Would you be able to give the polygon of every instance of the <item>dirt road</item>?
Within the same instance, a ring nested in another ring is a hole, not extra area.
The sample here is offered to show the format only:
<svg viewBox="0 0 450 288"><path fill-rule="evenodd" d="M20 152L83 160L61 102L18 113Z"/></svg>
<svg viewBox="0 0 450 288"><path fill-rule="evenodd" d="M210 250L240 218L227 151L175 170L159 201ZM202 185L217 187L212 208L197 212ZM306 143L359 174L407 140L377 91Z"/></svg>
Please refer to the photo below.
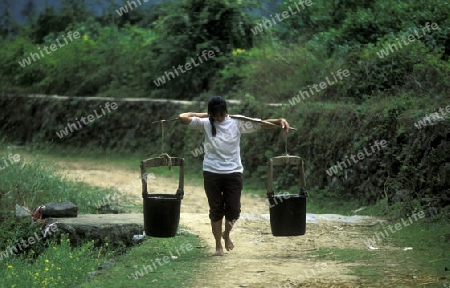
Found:
<svg viewBox="0 0 450 288"><path fill-rule="evenodd" d="M269 214L269 210L262 198L244 194L242 198L242 218L236 223L231 235L236 248L231 252L227 252L223 257L211 257L211 270L199 275L192 275L198 280L195 288L208 287L218 287L223 288L236 287L361 287L356 276L351 275L350 269L353 264L336 261L321 261L310 255L312 251L319 250L325 248L342 248L351 247L357 249L366 249L364 242L365 236L361 235L360 227L346 224L331 222L321 222L317 224L307 224L307 235L295 237L273 237L270 228L270 222L260 217L261 213ZM124 193L120 196L120 201L142 203L140 188L139 170L133 171L93 162L59 162L69 177L88 184L104 187L112 187ZM208 217L208 205L202 186L192 185L186 178L185 197L182 201L181 212L192 213L181 219L180 224L199 235L207 248L213 253L214 243ZM150 193L175 193L178 181L150 174L148 185ZM358 263L358 265L368 265L371 263Z"/></svg>

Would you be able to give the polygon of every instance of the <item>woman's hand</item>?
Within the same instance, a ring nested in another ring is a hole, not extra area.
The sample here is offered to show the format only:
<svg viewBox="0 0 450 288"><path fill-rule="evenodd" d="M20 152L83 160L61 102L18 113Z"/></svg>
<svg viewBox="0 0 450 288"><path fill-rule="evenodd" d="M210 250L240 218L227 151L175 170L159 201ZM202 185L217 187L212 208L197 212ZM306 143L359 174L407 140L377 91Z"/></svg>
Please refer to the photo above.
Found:
<svg viewBox="0 0 450 288"><path fill-rule="evenodd" d="M281 120L280 118L280 123L281 127L285 130L284 133L284 134L288 133L290 129L290 125L289 124L286 120L282 118Z"/></svg>
<svg viewBox="0 0 450 288"><path fill-rule="evenodd" d="M284 128L284 134L288 133L290 129L290 126L288 122L283 118L279 119L267 119L263 121L268 122L278 125L280 125L283 130ZM266 125L263 123L262 122L261 128L268 129L277 128L277 126L273 125Z"/></svg>

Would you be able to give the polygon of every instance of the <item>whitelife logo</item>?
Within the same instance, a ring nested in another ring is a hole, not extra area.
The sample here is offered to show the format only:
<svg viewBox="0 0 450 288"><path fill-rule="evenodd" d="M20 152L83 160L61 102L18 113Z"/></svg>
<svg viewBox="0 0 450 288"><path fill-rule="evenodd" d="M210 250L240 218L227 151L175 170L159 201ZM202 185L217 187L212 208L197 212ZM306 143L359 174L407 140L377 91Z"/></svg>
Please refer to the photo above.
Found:
<svg viewBox="0 0 450 288"><path fill-rule="evenodd" d="M424 26L420 27L422 28L422 35L419 35L417 29L414 29L414 34L410 34L407 38L403 37L402 37L401 41L397 39L397 45L395 44L389 44L387 48L381 49L380 52L377 52L378 57L381 59L388 56L391 53L389 52L394 53L394 47L396 52L400 49L398 47L403 48L402 43L406 46L418 39L422 38L422 37L428 33L425 30L426 28L429 34L430 32L431 34L430 26L433 30L437 30L441 28L439 28L437 23L432 23L431 26L429 22L428 21Z"/></svg>
<svg viewBox="0 0 450 288"><path fill-rule="evenodd" d="M388 225L387 227L389 231L388 232L385 226L384 231L380 232L376 232L374 236L365 240L364 243L367 247L371 247L376 244L377 240L380 241L385 238L389 237L389 232L390 231L393 234L414 223L413 220L416 222L422 219L427 215L425 213L422 209L422 211L415 213L408 217L408 218L405 222L405 218L401 218L401 224L400 222L396 223L393 225ZM428 208L428 213L432 216L433 216L437 215L437 211L434 209L430 208L429 210Z"/></svg>
<svg viewBox="0 0 450 288"><path fill-rule="evenodd" d="M169 254L170 252L170 257L166 255L162 257L162 259L158 258L154 260L152 260L150 265L143 265L143 268L138 271L137 269L136 272L127 277L130 279L137 279L146 275L151 272L154 273L156 272L157 268L169 263L170 263L171 260L175 260L176 259L182 255L178 249L177 247L176 251L178 256L174 256L170 250ZM181 250L184 255L192 250L193 250L193 245L189 243L185 244L185 243L180 245L180 250ZM160 265L158 267L155 262L156 262ZM160 261L163 260L163 263Z"/></svg>
<svg viewBox="0 0 450 288"><path fill-rule="evenodd" d="M191 151L190 151L193 156L196 157L203 154L208 152L209 151L214 151L221 144L225 142L229 139L233 139L238 134L234 134L230 132L225 138L215 137L212 139L215 145L215 147L214 148L212 143L207 142L203 142L201 146ZM254 123L250 121L241 121L240 120L239 125L240 134L244 133L250 129L256 129L254 128L261 124L259 123Z"/></svg>
<svg viewBox="0 0 450 288"><path fill-rule="evenodd" d="M41 238L36 231L33 236L28 238L29 239L21 239L19 245L19 240L14 241L16 242L13 246L9 246L5 251L1 251L0 254L0 261L9 257L9 255L13 255L15 253L19 253L19 250L23 251L22 245L25 249L26 248L51 235L57 231L58 229L56 223L51 223L53 224L48 225L44 231L40 231L43 237Z"/></svg>
<svg viewBox="0 0 450 288"><path fill-rule="evenodd" d="M424 117L416 123L414 123L414 126L418 129L431 125L433 125L441 121L445 121L445 117L449 112L450 114L450 105L449 105L445 107L445 111L441 106L439 109L440 114L441 112L442 118L437 112L430 114L429 114ZM428 125L427 123L428 120ZM434 123L432 122L435 121Z"/></svg>
<svg viewBox="0 0 450 288"><path fill-rule="evenodd" d="M18 154L14 154L16 155L9 154L8 157L8 159L11 165L12 165L16 163L20 162L20 155ZM3 164L0 161L0 171L5 169L9 166L7 161L6 158L3 158ZM6 165L3 168L2 165Z"/></svg>
<svg viewBox="0 0 450 288"><path fill-rule="evenodd" d="M381 148L385 148L387 146L387 142L386 140L383 140L379 141L375 141L374 146L376 146L379 150L375 151L373 146L371 144L370 146L372 153L369 153L366 148L367 147L364 148L365 154L362 151L357 154L358 160L357 160L356 161L355 156L353 153L350 158L352 159L355 164L360 160L363 160L365 157L365 155L369 156L379 151L380 151ZM347 159L341 162L338 161L337 164L326 170L326 173L330 176L331 176L338 173L338 166L341 170L345 169L341 166L342 163L345 168L347 168L347 164L344 162L347 161L349 166L353 165L346 155Z"/></svg>
<svg viewBox="0 0 450 288"><path fill-rule="evenodd" d="M68 123L66 128L62 130L59 131L61 132L56 132L57 135L60 139L69 134L68 130L69 128L70 132L74 132L74 130L82 129L83 127L77 117L75 119L77 123ZM87 125L91 123L105 115L106 115L105 110L100 106L102 113L100 116L97 112L97 110L93 110L94 113L97 118L95 118L93 114L86 116L88 117L82 117L80 118L81 122L85 125ZM116 102L109 103L111 102L106 102L105 107L108 111L110 114L111 110L115 110L119 107L118 106ZM90 122L86 123L86 118Z"/></svg>
<svg viewBox="0 0 450 288"><path fill-rule="evenodd" d="M181 73L185 73L193 68L191 65L191 63L195 66L193 67L196 67L203 63L203 62L201 58L197 53L198 59L200 63L198 65L195 61L191 56L191 62L190 64L189 62L184 64L184 67L180 63L176 69L174 65L173 67L177 77L179 75L177 68L178 69L179 69ZM175 76L173 72L168 72L166 71L164 76L160 77L153 81L156 86L159 87L167 82L166 81L166 76L168 81L169 81L173 79L176 77ZM214 51L210 50L208 51L204 50L201 55L202 55L206 62L207 61L212 58L215 57ZM172 76L172 79L170 79L169 75L170 76ZM208 59L206 56L206 51L207 53ZM183 67L186 69L187 70L183 70Z"/></svg>
<svg viewBox="0 0 450 288"><path fill-rule="evenodd" d="M313 87L309 87L309 92L312 94L310 95L308 91L304 91L300 90L298 94L287 101L293 106L296 104L300 103L302 99L305 100L305 96L309 97L308 98L312 95L314 95L314 92L312 88L314 88L317 93L318 93L330 86L333 85L338 82L337 76L341 80L339 81L343 81L343 76L347 78L350 74L349 70L344 69L342 72L340 68L336 73L337 74L331 73L333 77L334 81L330 81L329 77L326 77L326 79L327 83L323 81L318 84L314 84ZM299 97L302 96L301 98Z"/></svg>
<svg viewBox="0 0 450 288"><path fill-rule="evenodd" d="M299 5L304 9L312 5L312 1L310 0L305 0L307 1L300 0L297 5L296 3L297 12L294 12L290 6L287 8L289 8L289 12L284 10L281 14L281 15L283 19L280 18L280 14L278 13L275 14L276 18L277 18L278 22L282 22L285 18L286 19L292 15L296 14L301 11ZM270 15L273 25L269 19L263 19L261 20L262 24L259 24L253 28L250 29L253 33L255 35L264 31L264 27L267 29L273 26L274 25L278 24L275 20L272 15Z"/></svg>
<svg viewBox="0 0 450 288"><path fill-rule="evenodd" d="M130 9L130 11L138 7L138 6L135 1L127 1L127 5L125 5L117 10L115 10L118 14L120 16L129 12L128 8L129 7ZM139 6L143 5L140 0L137 0L137 1L139 4ZM144 3L148 2L150 0L143 0ZM134 8L133 8L131 4L135 5L134 6ZM128 4L128 7L127 6Z"/></svg>
<svg viewBox="0 0 450 288"><path fill-rule="evenodd" d="M79 39L80 37L80 33L76 31L72 34L70 30L67 34L67 38L63 35L62 36L66 44L61 44L59 39L60 38L56 39L56 43L60 46L58 48L56 44L51 44L50 47L46 46L43 48L47 54L48 55L52 53L50 52L55 52L57 49L65 46L69 43L67 39L68 37L70 39L70 43L73 42L72 35L74 39ZM43 52L40 47L38 47L41 57L39 55L38 53L34 53L30 52L31 60L30 57L28 57L18 62L22 68L24 68L29 65L32 64L32 59L34 63L35 61L36 63L36 57L38 61L42 57L43 59L45 55L43 53ZM49 47L51 51L47 51Z"/></svg>

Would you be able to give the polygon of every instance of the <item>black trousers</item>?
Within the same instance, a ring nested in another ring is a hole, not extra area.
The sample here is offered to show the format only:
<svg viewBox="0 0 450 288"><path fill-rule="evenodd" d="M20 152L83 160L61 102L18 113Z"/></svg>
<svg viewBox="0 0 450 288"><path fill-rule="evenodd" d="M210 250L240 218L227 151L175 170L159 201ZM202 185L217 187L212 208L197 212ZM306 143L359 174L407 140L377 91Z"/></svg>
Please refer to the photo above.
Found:
<svg viewBox="0 0 450 288"><path fill-rule="evenodd" d="M221 174L203 171L204 183L204 187L208 200L210 210L209 211L209 218L213 221L217 221L223 219L224 215L226 220L234 222L239 218L241 210L240 211L241 206L240 202L242 187L243 189L243 174L238 172L227 174Z"/></svg>

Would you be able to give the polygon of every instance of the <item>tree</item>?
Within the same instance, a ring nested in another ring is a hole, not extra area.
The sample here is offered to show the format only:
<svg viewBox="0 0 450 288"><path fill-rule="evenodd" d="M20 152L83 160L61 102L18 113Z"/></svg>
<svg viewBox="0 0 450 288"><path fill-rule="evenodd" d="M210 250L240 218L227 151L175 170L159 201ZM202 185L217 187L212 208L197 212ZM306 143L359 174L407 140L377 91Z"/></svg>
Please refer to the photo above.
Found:
<svg viewBox="0 0 450 288"><path fill-rule="evenodd" d="M7 38L11 37L17 33L19 29L18 25L16 23L11 15L10 10L8 7L10 6L8 0L2 0L2 2L0 5L4 7L4 10L1 16L0 23L0 36Z"/></svg>
<svg viewBox="0 0 450 288"><path fill-rule="evenodd" d="M173 71L175 67L189 62L191 58L196 59L204 50L214 51L215 55L214 59L209 59L208 63L195 68L179 77L172 80L167 85L155 89L166 91L165 97L174 98L191 99L199 94L210 90L212 79L218 70L222 69L223 65L217 58L230 54L235 48L246 49L253 47L252 37L250 30L251 24L250 17L247 11L249 6L245 6L238 3L240 1L210 0L184 0L177 3L165 4L161 12L161 20L155 22L154 28L164 41L154 41L151 50L151 67L156 67L152 74L149 88L154 89L153 80L168 71Z"/></svg>
<svg viewBox="0 0 450 288"><path fill-rule="evenodd" d="M33 0L28 0L24 7L22 8L20 13L24 18L28 18L28 19L32 18L35 12L35 6Z"/></svg>

